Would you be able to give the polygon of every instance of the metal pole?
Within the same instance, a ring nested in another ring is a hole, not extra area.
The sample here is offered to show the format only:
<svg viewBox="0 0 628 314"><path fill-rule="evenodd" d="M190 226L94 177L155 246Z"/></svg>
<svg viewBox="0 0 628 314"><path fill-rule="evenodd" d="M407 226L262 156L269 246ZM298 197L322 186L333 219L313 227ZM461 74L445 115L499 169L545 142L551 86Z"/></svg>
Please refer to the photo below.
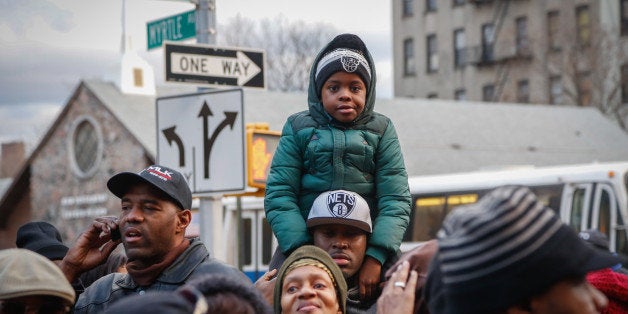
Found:
<svg viewBox="0 0 628 314"><path fill-rule="evenodd" d="M226 258L223 242L223 225L224 221L222 205L222 196L206 197L200 197L200 205L199 210L200 214L201 234L201 239L212 253L214 257L224 261ZM200 0L196 6L196 33L197 43L202 44L216 44L215 15L215 0ZM197 87L199 92L208 90L207 88Z"/></svg>
<svg viewBox="0 0 628 314"><path fill-rule="evenodd" d="M196 8L197 43L216 45L216 11L215 0L200 0Z"/></svg>
<svg viewBox="0 0 628 314"><path fill-rule="evenodd" d="M223 231L224 230L223 226L224 220L222 204L222 196L205 196L200 198L199 210L201 223L201 239L207 247L211 253L212 257L225 261L226 259L225 247L224 243L226 238Z"/></svg>

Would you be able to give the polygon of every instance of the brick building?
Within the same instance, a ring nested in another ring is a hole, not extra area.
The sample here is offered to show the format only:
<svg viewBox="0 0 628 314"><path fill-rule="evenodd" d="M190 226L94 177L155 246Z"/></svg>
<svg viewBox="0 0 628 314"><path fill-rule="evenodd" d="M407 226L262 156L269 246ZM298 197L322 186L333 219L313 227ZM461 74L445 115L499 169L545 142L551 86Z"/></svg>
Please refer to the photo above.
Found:
<svg viewBox="0 0 628 314"><path fill-rule="evenodd" d="M446 1L426 0L395 0L391 3L393 15L394 97L410 97L499 102L598 106L608 113L616 111L628 121L628 17L628 0L450 0Z"/></svg>

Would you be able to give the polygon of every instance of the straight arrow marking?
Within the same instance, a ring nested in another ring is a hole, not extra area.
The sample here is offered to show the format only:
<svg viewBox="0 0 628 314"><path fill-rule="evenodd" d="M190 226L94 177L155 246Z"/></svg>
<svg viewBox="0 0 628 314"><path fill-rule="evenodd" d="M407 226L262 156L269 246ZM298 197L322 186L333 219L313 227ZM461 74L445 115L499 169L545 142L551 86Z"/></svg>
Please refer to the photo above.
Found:
<svg viewBox="0 0 628 314"><path fill-rule="evenodd" d="M237 78L239 85L243 85L255 76L261 72L261 68L256 64L247 56L242 51L236 51L236 57L231 57L211 56L205 55L173 52L170 56L171 64L171 70L173 74L197 75L202 76L233 78Z"/></svg>

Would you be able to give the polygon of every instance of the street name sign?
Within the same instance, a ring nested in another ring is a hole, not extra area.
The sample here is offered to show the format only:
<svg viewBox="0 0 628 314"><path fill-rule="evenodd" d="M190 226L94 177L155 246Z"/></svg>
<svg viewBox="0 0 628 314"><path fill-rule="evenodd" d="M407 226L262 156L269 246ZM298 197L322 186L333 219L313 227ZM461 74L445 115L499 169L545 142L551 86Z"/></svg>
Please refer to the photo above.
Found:
<svg viewBox="0 0 628 314"><path fill-rule="evenodd" d="M216 86L237 86L242 87L265 88L264 69L264 52L260 50L233 48L224 48L207 45L195 44L177 44L166 42L164 46L165 56L165 80L169 82L180 82L198 84L204 84Z"/></svg>
<svg viewBox="0 0 628 314"><path fill-rule="evenodd" d="M149 50L160 47L164 41L177 41L191 38L196 36L196 14L194 9L180 14L170 16L157 20L147 22L147 50Z"/></svg>
<svg viewBox="0 0 628 314"><path fill-rule="evenodd" d="M245 187L245 151L243 117L243 94L242 89L232 89L228 90L216 90L200 93L163 97L156 99L157 125L157 163L180 171L187 179L193 193L208 193L234 191L242 191Z"/></svg>

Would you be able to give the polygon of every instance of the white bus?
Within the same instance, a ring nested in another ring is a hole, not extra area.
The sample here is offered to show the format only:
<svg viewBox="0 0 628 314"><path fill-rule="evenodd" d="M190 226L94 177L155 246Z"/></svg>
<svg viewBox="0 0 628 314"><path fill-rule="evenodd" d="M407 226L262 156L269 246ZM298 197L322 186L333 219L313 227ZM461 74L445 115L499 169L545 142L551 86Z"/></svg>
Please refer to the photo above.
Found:
<svg viewBox="0 0 628 314"><path fill-rule="evenodd" d="M475 202L490 190L498 186L509 184L527 185L548 206L560 213L561 219L578 231L593 228L598 229L609 237L611 250L628 255L628 205L627 196L628 162L619 162L535 168L531 167L522 167L505 170L481 171L454 174L410 177L409 183L413 204L410 223L404 237L401 249L406 252L420 242L435 238L445 216L456 206ZM225 261L240 268L254 281L268 270L268 264L277 244L265 216L262 197L247 196L239 199L235 197L223 197L225 244L227 254Z"/></svg>
<svg viewBox="0 0 628 314"><path fill-rule="evenodd" d="M408 178L413 204L410 224L405 234L402 250L408 250L415 243L435 238L446 215L458 205L473 203L493 188L503 185L513 184L529 186L544 204L557 211L563 221L578 231L589 229L597 229L609 237L611 251L628 254L628 203L627 199L628 171L628 162L613 162L563 166L543 167L522 167L503 170L481 171L442 175L419 176Z"/></svg>

